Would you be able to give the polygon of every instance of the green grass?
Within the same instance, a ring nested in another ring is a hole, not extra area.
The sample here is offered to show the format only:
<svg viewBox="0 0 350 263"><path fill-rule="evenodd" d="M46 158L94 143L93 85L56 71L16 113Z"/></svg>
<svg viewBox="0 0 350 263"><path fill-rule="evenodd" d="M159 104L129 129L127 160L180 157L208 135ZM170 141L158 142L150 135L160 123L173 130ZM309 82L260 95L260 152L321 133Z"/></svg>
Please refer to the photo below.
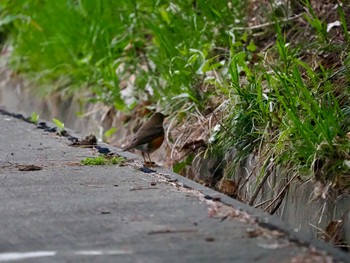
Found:
<svg viewBox="0 0 350 263"><path fill-rule="evenodd" d="M64 123L59 120L55 118L53 118L53 121L57 127L58 131L59 134L62 135L63 135L65 131L64 127L65 127Z"/></svg>
<svg viewBox="0 0 350 263"><path fill-rule="evenodd" d="M34 113L33 111L30 117L29 116L29 121L36 125L38 125L39 118L39 114L34 111Z"/></svg>
<svg viewBox="0 0 350 263"><path fill-rule="evenodd" d="M349 76L349 61L346 54L349 50L348 33L344 33L345 42L341 43L332 42L325 29L326 24L318 19L315 13L310 11L311 5L307 5L309 12L305 16L314 30L314 38L307 43L307 48L300 46L306 43L287 43L285 33L277 22L275 26L276 37L276 45L265 53L265 57L274 56L269 60L261 60L252 67L246 66L250 63L247 51L243 52L231 45L231 54L230 75L232 80L231 85L231 98L227 107L227 114L224 123L225 127L218 135L218 142L213 147L213 151L226 152L234 147L237 151L233 161L237 164L228 169L226 176L234 178L237 165L250 154L254 153L262 159L272 164L275 170L277 166L288 167L285 174L298 172L303 179L315 178L323 183L330 183L334 188L341 189L348 188L350 184L349 176L350 172L347 161L350 156L350 142L348 137L349 127L349 118L348 111L350 103ZM342 55L337 58L342 59L340 69L335 70L332 64L327 68L321 64L322 54L335 51ZM315 54L316 60L307 61L302 59L309 52ZM263 164L257 183L266 171ZM242 83L242 76L245 76L245 83ZM344 14L340 11L340 18ZM344 25L343 30L348 27ZM311 65L317 63L316 67Z"/></svg>
<svg viewBox="0 0 350 263"><path fill-rule="evenodd" d="M100 155L96 157L88 157L80 161L81 164L84 165L121 165L124 161L125 159L122 157L118 157L114 156L110 158L107 158L107 157L103 155Z"/></svg>
<svg viewBox="0 0 350 263"><path fill-rule="evenodd" d="M136 89L132 95L137 99L141 99L140 92L147 95L146 87L151 87L153 95L146 99L165 103L166 99L178 96L178 100L186 99L199 104L200 94L193 87L203 73L216 65L214 48L228 44L227 29L243 9L243 4L238 1L233 1L234 10L222 1L174 1L170 4L162 1L92 1L88 0L74 1L38 1L22 0L15 3L8 2L4 10L18 17L13 22L14 28L12 38L15 48L12 63L17 70L29 74L36 83L40 83L39 91L43 94L59 91L71 94L84 91L87 100L94 102L100 101L113 106L119 110L126 110L135 104L125 105L120 93L121 84L132 75L137 75L134 85Z"/></svg>

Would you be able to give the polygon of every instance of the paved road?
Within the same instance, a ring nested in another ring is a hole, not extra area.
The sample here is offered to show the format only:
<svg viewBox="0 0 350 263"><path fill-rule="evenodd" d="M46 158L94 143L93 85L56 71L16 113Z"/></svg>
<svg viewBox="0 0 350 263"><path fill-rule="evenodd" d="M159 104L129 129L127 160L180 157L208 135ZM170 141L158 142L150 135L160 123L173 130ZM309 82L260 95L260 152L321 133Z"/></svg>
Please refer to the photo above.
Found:
<svg viewBox="0 0 350 263"><path fill-rule="evenodd" d="M84 166L78 165L81 159L98 155L94 149L70 147L67 138L37 129L34 125L12 117L0 114L0 262L135 262L139 263L178 262L329 262L340 260L347 262L348 256L318 242L304 240L290 231L279 221L214 191L197 184L163 169L157 168L157 173L145 173L139 170L140 160L131 161L125 166ZM19 171L26 166L20 165L35 165L44 169L35 171ZM129 157L135 157L130 154L125 154ZM111 147L111 151L119 151Z"/></svg>

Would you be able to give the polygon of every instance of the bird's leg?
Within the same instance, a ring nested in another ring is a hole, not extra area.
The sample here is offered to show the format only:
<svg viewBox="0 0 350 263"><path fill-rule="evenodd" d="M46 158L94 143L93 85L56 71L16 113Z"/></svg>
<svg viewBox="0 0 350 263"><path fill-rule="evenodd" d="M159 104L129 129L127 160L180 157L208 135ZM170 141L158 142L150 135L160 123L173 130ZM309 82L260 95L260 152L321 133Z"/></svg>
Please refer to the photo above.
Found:
<svg viewBox="0 0 350 263"><path fill-rule="evenodd" d="M146 161L144 152L141 152L144 160L144 163L147 164L147 161Z"/></svg>
<svg viewBox="0 0 350 263"><path fill-rule="evenodd" d="M147 153L149 159L149 163L152 164L151 157L150 159L150 155L151 154Z"/></svg>
<svg viewBox="0 0 350 263"><path fill-rule="evenodd" d="M146 161L145 153L143 152L141 152L144 160L144 166L149 167L153 166L152 165L152 164L149 153L147 153L147 154L149 161Z"/></svg>

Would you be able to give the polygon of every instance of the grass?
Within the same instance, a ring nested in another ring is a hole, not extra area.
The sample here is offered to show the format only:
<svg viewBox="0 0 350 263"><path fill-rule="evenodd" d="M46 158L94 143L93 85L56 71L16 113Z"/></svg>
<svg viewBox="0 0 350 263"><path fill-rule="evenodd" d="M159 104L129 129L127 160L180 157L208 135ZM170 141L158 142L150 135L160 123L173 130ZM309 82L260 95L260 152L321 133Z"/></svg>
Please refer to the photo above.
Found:
<svg viewBox="0 0 350 263"><path fill-rule="evenodd" d="M103 155L100 155L96 157L88 157L80 161L81 164L84 165L121 165L124 161L125 159L122 157L118 157L114 156L110 158Z"/></svg>
<svg viewBox="0 0 350 263"><path fill-rule="evenodd" d="M70 94L83 91L87 95L86 99L93 102L101 101L114 107L119 110L131 109L135 104L126 105L120 91L124 82L132 76L138 76L133 84L135 88L133 96L137 101L146 94L146 100L165 102L170 97L186 98L199 104L199 92L192 88L197 79L196 72L206 70L214 66L209 63L212 59L209 54L213 47L227 43L225 28L236 17L223 1L200 1L196 2L184 1L174 1L170 4L148 1L87 1L36 1L22 0L15 3L8 2L3 8L2 13L13 13L16 17L13 22L12 39L15 48L12 62L17 71L28 73L40 86L40 93L45 94L58 91ZM235 6L242 6L239 1L235 1Z"/></svg>
<svg viewBox="0 0 350 263"><path fill-rule="evenodd" d="M220 163L226 166L224 176L236 180L238 167L252 154L258 157L258 175L250 181L253 185L245 200L253 204L266 175L283 166L286 171L280 176L288 180L290 174L298 173L304 181L313 178L336 189L346 189L350 188L348 163L350 150L349 138L350 120L349 82L350 78L349 35L349 6L345 3L334 8L328 5L322 5L323 10L319 10L308 1L278 5L271 3L259 6L249 1L170 1L87 1L38 1L23 0L19 1L5 1L0 7L0 33L6 34L8 43L13 45L12 68L36 82L41 95L56 92L64 94L76 94L89 103L101 102L122 111L130 111L137 105L147 104L152 108L158 107L167 112L174 112L180 124L188 119L189 113L203 116L218 109L220 118L213 118L218 127L206 143L205 157L231 155ZM183 157L175 167L178 172L186 167L203 148ZM328 27L333 21L340 21L340 26ZM126 94L121 91L131 85L131 92ZM110 130L104 136L110 136L115 130Z"/></svg>
<svg viewBox="0 0 350 263"><path fill-rule="evenodd" d="M59 120L55 118L53 118L53 121L57 127L58 131L58 135L59 134L61 135L65 133L65 131L64 127L65 127L64 123Z"/></svg>
<svg viewBox="0 0 350 263"><path fill-rule="evenodd" d="M39 118L39 114L34 111L34 113L33 111L30 117L29 116L29 121L36 125L38 125Z"/></svg>
<svg viewBox="0 0 350 263"><path fill-rule="evenodd" d="M231 147L238 151L233 161L238 165L248 156L253 153L268 162L261 165L261 174L257 178L256 185L267 172L264 168L269 162L275 170L280 166L289 168L290 173L298 173L304 180L313 178L325 184L329 184L335 189L348 189L350 185L349 175L350 171L347 162L350 152L350 142L348 137L349 127L349 119L347 114L349 106L349 63L347 53L349 49L348 34L346 24L342 26L345 42L332 41L326 29L328 23L320 20L307 2L308 12L304 16L313 29L314 37L303 49L302 43L288 43L286 36L287 32L282 29L279 23L275 23L276 45L264 54L265 59L255 64L253 68L247 66L250 62L246 52L237 51L235 47L231 48L231 61L230 68L232 95L235 99L230 101L225 121L226 128L218 135L218 143L212 147L217 151L228 151ZM341 60L339 66L333 64L322 66L322 54L333 51L339 52L336 56ZM226 175L235 179L236 166L231 166ZM314 58L308 61L303 59L309 52L314 54ZM344 24L345 20L343 9L339 8L339 15ZM245 76L245 83L242 83L242 75ZM288 169L283 174L288 175Z"/></svg>

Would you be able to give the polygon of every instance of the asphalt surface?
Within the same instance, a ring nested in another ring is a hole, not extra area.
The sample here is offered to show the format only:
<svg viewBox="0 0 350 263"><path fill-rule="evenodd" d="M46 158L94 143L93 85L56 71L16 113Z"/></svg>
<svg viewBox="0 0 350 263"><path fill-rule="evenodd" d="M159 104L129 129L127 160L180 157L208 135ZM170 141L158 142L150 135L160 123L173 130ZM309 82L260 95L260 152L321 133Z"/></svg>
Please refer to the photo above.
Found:
<svg viewBox="0 0 350 263"><path fill-rule="evenodd" d="M85 166L80 165L80 161L87 157L97 156L98 152L94 149L69 146L69 140L54 133L41 130L34 125L10 116L0 114L0 262L132 262L143 263L172 262L338 262L350 262L348 255L319 242L305 239L299 234L294 233L278 220L214 191L161 168L155 168L156 172L146 173L141 171L141 161L133 155L108 146L111 151L132 158L122 166L115 165ZM27 165L35 165L42 170L24 171Z"/></svg>

